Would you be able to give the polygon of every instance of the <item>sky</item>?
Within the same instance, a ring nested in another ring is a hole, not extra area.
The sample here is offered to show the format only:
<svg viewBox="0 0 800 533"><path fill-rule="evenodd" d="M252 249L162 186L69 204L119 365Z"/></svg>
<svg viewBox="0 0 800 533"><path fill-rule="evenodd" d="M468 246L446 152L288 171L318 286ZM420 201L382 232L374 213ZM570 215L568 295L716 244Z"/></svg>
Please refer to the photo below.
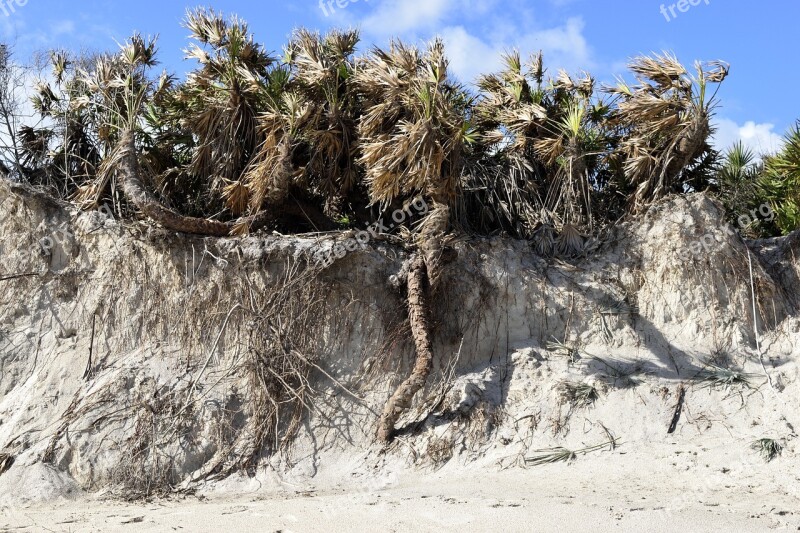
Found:
<svg viewBox="0 0 800 533"><path fill-rule="evenodd" d="M731 64L731 73L718 92L720 103L715 118L717 147L723 148L740 139L758 152L775 151L783 134L800 118L800 100L795 96L800 83L800 66L795 43L800 10L800 1L700 0L491 0L300 0L280 2L260 0L223 0L194 3L178 0L103 1L99 0L0 0L0 40L13 43L17 61L25 61L35 52L54 48L93 51L113 50L133 32L159 36L159 57L163 68L182 76L195 65L183 59L188 32L181 24L187 9L202 6L243 17L259 42L279 55L293 28L301 26L322 31L334 27L356 27L361 29L363 49L371 45L386 46L393 37L421 44L437 35L444 39L453 72L464 82L472 82L477 74L499 69L501 52L517 48L525 56L542 49L548 69L554 76L561 67L574 74L589 70L599 81L613 82L615 75L625 75L627 61L635 55L666 51L674 52L683 63L690 66L695 60L724 60Z"/></svg>

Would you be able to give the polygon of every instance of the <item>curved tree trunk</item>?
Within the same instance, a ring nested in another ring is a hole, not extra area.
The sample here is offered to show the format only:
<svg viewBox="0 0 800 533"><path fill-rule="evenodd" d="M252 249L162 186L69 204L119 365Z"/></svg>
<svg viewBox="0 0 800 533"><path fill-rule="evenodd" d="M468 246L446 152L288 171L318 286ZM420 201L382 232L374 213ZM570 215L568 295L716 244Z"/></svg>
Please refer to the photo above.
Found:
<svg viewBox="0 0 800 533"><path fill-rule="evenodd" d="M386 404L379 422L377 437L380 442L386 443L390 441L395 429L395 423L404 410L409 408L416 393L423 388L433 367L433 353L431 335L430 310L428 298L428 271L423 253L417 253L412 261L407 281L408 291L408 309L412 335L416 350L416 361L411 374L398 388Z"/></svg>
<svg viewBox="0 0 800 533"><path fill-rule="evenodd" d="M255 215L230 222L224 222L201 218L184 216L164 206L153 193L147 190L142 181L133 132L126 131L120 139L119 150L111 164L117 167L121 177L122 187L125 195L139 210L149 218L170 230L184 233L223 237L242 233L242 230L253 231L262 227L275 220L277 213L262 211ZM280 208L279 214L290 214L304 217L316 227L323 230L330 229L334 225L313 206L288 203Z"/></svg>
<svg viewBox="0 0 800 533"><path fill-rule="evenodd" d="M134 134L130 131L126 131L120 140L120 147L115 161L121 180L125 196L146 216L170 230L186 233L216 236L229 236L233 229L233 224L199 218L184 216L162 205L155 195L147 190L142 181L135 145Z"/></svg>
<svg viewBox="0 0 800 533"><path fill-rule="evenodd" d="M422 225L419 236L419 252L413 257L407 279L407 301L410 324L416 352L416 362L410 375L397 389L385 406L378 425L377 437L380 442L387 443L392 439L396 423L402 412L410 407L414 397L425 385L433 367L432 329L430 304L432 296L438 286L445 253L444 239L450 221L450 209L446 203L434 201L432 210L427 216Z"/></svg>

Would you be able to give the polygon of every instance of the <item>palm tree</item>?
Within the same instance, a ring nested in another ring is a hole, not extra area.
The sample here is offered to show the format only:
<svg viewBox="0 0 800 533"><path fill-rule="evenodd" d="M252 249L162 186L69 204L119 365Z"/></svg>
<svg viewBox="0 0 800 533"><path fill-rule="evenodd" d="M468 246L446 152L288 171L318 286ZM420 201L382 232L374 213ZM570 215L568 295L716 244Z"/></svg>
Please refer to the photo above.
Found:
<svg viewBox="0 0 800 533"><path fill-rule="evenodd" d="M743 213L747 213L763 204L766 200L761 180L764 168L763 162L756 156L755 152L739 141L724 152L715 176L715 188L720 199L726 208L728 219L731 224L738 224L737 217ZM762 221L756 231L749 227L750 237L755 237L766 232Z"/></svg>
<svg viewBox="0 0 800 533"><path fill-rule="evenodd" d="M582 245L579 230L592 230L594 219L591 199L597 192L597 174L602 167L603 155L609 148L605 125L609 109L607 105L594 97L594 79L586 73L577 83L565 71L560 71L558 77L545 85L542 52L533 56L523 69L519 53L515 51L504 57L505 69L499 73L480 77L481 98L476 106L475 114L486 150L483 164L470 174L471 190L484 190L483 199L504 228L513 230L517 235L534 239L541 254L548 255L556 250L555 230L562 232L558 250L567 254L580 251Z"/></svg>
<svg viewBox="0 0 800 533"><path fill-rule="evenodd" d="M630 203L632 211L640 211L656 200L670 193L697 189L705 183L703 177L709 176L715 155L708 142L712 130L710 122L716 103L716 93L708 95L710 84L719 84L728 76L729 66L719 61L695 65L696 76L691 76L672 54L636 57L629 66L638 80L638 85L630 86L621 80L616 87L605 89L619 98L612 122L622 129L622 137L615 155L621 159L624 170L624 178L632 188Z"/></svg>
<svg viewBox="0 0 800 533"><path fill-rule="evenodd" d="M214 209L216 200L221 197L235 216L241 214L246 196L241 178L261 142L257 118L269 102L270 77L276 71L272 68L276 60L255 41L246 23L237 17L226 18L212 10L199 9L187 12L185 23L195 41L186 51L187 57L197 60L200 65L171 96L161 118L172 131L184 131L192 143L191 160L185 170L210 196L207 200L206 211Z"/></svg>
<svg viewBox="0 0 800 533"><path fill-rule="evenodd" d="M566 72L562 71L552 84L551 95L547 106L548 116L539 138L534 141L535 153L548 169L546 195L543 202L544 212L560 232L556 250L563 256L583 252L583 238L581 233L594 231L595 213L592 202L598 188L597 175L602 167L609 143L606 125L609 109L603 100L594 100L594 79L586 73L577 83Z"/></svg>
<svg viewBox="0 0 800 533"><path fill-rule="evenodd" d="M461 88L448 79L448 64L441 40L434 40L424 52L395 40L388 50L375 49L357 65L355 79L360 97L364 100L364 113L358 125L360 144L359 162L364 169L370 200L387 208L397 201L420 195L432 206L428 215L421 221L417 237L418 252L413 256L407 282L409 315L417 356L413 372L398 388L387 403L379 422L378 439L385 442L391 439L396 422L403 410L409 407L414 396L425 384L432 368L433 355L430 326L430 297L440 277L444 239L450 225L450 208L457 196L465 144L473 139L464 111L467 101Z"/></svg>
<svg viewBox="0 0 800 533"><path fill-rule="evenodd" d="M64 198L73 197L87 181L94 178L102 157L96 118L81 105L91 92L81 77L80 64L86 62L87 58L71 59L66 52L58 51L50 54L53 82L38 81L35 93L31 99L34 109L46 124L39 128L23 128L19 134L25 152L23 158L30 163L36 163L41 166L23 169L23 174L35 185L45 187L57 196ZM50 149L50 141L57 141L56 149Z"/></svg>
<svg viewBox="0 0 800 533"><path fill-rule="evenodd" d="M151 80L146 73L155 63L155 41L144 39L135 34L123 47L116 57L98 60L96 72L83 76L91 92L91 97L85 96L80 99L78 107L97 116L105 117L105 121L98 123L98 130L111 148L99 166L95 180L91 185L91 190L98 191L117 177L121 179L121 187L126 198L148 217L168 229L181 232L220 236L228 236L242 225L259 226L270 220L266 214L235 222L222 222L205 218L187 217L164 205L147 187L142 176L136 144L136 135L147 137L151 134L143 129L142 116L149 102L158 102L171 87L163 75L159 80Z"/></svg>
<svg viewBox="0 0 800 533"><path fill-rule="evenodd" d="M800 121L785 136L784 146L777 154L766 158L765 163L765 171L759 183L776 214L776 223L782 234L788 234L800 227Z"/></svg>
<svg viewBox="0 0 800 533"><path fill-rule="evenodd" d="M263 139L243 179L248 189L251 212L259 210L264 203L274 206L283 204L288 199L291 184L324 201L326 214L330 217L341 215L341 205L357 183L358 175L354 162L356 146L356 121L359 109L353 89L354 53L359 40L358 31L333 31L324 36L301 29L295 32L286 52L287 69L280 88L280 98L269 98L267 108L257 119Z"/></svg>
<svg viewBox="0 0 800 533"><path fill-rule="evenodd" d="M533 56L526 65L522 64L519 52L515 51L503 56L505 67L501 72L481 76L477 82L480 93L473 114L480 137L477 159L470 161L470 168L466 175L464 212L479 212L476 230L489 231L498 227L520 237L531 238L542 221L543 199L547 170L535 154L534 141L541 136L547 116L543 60L541 52Z"/></svg>

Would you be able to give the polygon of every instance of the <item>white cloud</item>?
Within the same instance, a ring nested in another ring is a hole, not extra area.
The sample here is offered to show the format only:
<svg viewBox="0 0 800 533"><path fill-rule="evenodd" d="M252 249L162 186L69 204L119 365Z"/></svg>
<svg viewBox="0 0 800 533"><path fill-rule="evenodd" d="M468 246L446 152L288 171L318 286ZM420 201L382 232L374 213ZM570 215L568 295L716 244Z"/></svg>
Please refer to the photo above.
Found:
<svg viewBox="0 0 800 533"><path fill-rule="evenodd" d="M385 0L379 4L369 3L370 9L364 18L358 19L355 10L342 9L334 14L335 24L345 23L360 26L366 41L385 47L389 38L398 37L408 42L426 41L437 35L443 38L451 64L451 71L463 82L472 83L479 73L487 73L500 69L502 53L516 48L525 56L541 49L545 55L545 63L553 76L560 67L572 72L594 67L591 51L583 34L585 25L581 17L569 18L559 25L547 27L538 26L532 9L510 10L501 8L500 0Z"/></svg>
<svg viewBox="0 0 800 533"><path fill-rule="evenodd" d="M446 16L461 8L459 0L386 0L378 5L372 13L360 22L366 32L372 35L384 37L400 36L408 33L429 30L437 27Z"/></svg>
<svg viewBox="0 0 800 533"><path fill-rule="evenodd" d="M448 55L451 59L453 72L464 82L473 82L477 74L495 71L501 66L501 54L512 49L518 49L524 56L542 50L544 55L545 65L550 75L555 76L558 69L562 68L572 73L593 68L594 64L590 48L583 34L584 22L579 18L571 18L560 26L525 33L520 27L513 27L501 37L490 39L483 39L467 32L463 27L451 27L440 31L447 47Z"/></svg>
<svg viewBox="0 0 800 533"><path fill-rule="evenodd" d="M50 30L53 35L57 36L73 34L75 30L75 23L71 20L61 20L50 25Z"/></svg>
<svg viewBox="0 0 800 533"><path fill-rule="evenodd" d="M515 38L482 39L470 33L462 26L447 27L439 32L445 42L448 56L451 61L451 69L462 81L473 82L478 74L496 71L502 66L501 54L516 47L524 56L542 49L545 59L545 64L552 76L560 67L574 73L580 69L589 69L593 64L589 47L582 34L584 23L580 18L569 19L563 26L522 34L512 30L507 35L521 35Z"/></svg>
<svg viewBox="0 0 800 533"><path fill-rule="evenodd" d="M748 121L741 125L730 119L721 118L715 121L716 131L712 140L714 147L718 150L725 150L739 141L752 150L757 154L775 153L783 146L783 137L774 131L775 125L770 123L757 124L753 121Z"/></svg>
<svg viewBox="0 0 800 533"><path fill-rule="evenodd" d="M501 50L468 33L462 26L444 28L440 33L445 43L447 54L450 61L450 70L463 81L472 83L480 73L486 73L498 70L501 65Z"/></svg>

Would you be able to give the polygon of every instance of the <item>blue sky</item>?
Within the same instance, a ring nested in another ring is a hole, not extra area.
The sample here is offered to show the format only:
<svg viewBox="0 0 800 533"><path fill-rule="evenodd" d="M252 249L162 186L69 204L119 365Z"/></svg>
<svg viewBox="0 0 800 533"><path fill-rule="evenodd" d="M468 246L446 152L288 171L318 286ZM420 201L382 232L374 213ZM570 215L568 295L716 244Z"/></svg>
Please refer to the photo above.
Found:
<svg viewBox="0 0 800 533"><path fill-rule="evenodd" d="M385 45L393 35L419 42L438 34L444 37L454 72L467 82L478 73L496 69L501 51L516 48L526 54L542 49L551 74L561 66L572 72L588 70L600 80L612 81L615 74L624 74L626 59L643 52L673 50L682 62L721 59L732 64L731 74L719 93L722 104L717 113L718 145L727 145L740 138L758 150L775 149L781 136L800 116L800 100L794 96L800 83L800 67L794 44L800 15L800 2L754 2L747 0L691 0L699 5L683 4L684 12L675 0L606 0L361 0L302 0L279 2L221 0L196 3L172 0L124 2L93 0L0 0L0 30L4 40L15 42L17 58L24 59L37 50L56 47L72 49L110 50L134 31L160 35L160 58L164 67L181 75L193 65L181 59L188 32L179 25L187 7L206 5L226 13L237 13L248 21L258 41L278 53L293 27L302 26L324 30L332 26L361 27L364 43Z"/></svg>

